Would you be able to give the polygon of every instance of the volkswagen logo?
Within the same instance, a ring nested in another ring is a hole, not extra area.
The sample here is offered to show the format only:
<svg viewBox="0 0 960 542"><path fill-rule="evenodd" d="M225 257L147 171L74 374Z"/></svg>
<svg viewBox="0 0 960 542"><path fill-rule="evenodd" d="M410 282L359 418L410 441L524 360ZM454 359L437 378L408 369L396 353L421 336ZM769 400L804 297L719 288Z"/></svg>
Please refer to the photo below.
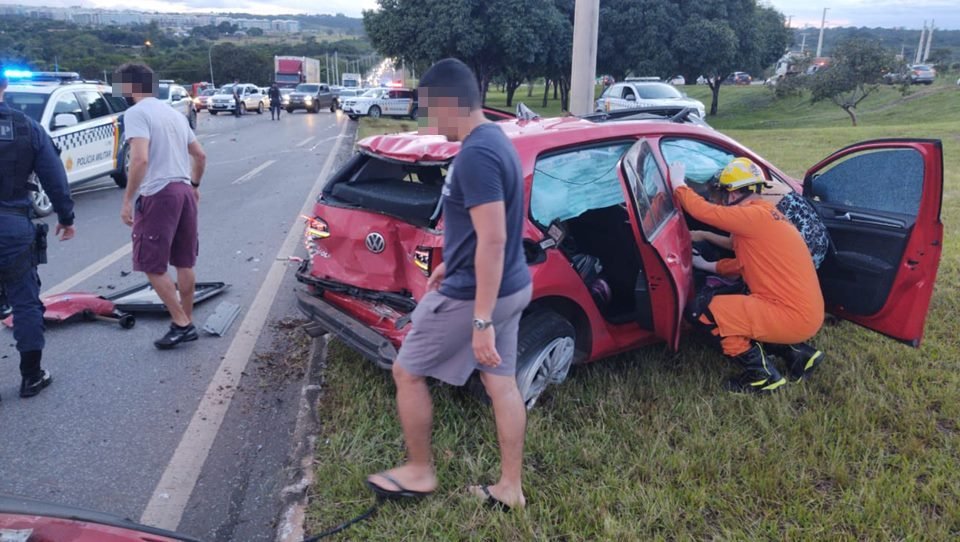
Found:
<svg viewBox="0 0 960 542"><path fill-rule="evenodd" d="M381 254L385 249L385 239L380 233L372 232L366 236L365 242L366 248L375 254Z"/></svg>

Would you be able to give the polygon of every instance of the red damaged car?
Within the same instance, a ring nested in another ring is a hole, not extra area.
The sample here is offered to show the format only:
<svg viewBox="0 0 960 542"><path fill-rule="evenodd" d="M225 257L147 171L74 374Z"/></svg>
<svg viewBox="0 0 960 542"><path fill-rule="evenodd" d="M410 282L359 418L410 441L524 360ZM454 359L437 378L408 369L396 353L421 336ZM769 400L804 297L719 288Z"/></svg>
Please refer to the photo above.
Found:
<svg viewBox="0 0 960 542"><path fill-rule="evenodd" d="M516 120L499 122L516 147L523 165L527 218L523 233L525 252L533 278L533 299L521 322L517 368L519 388L529 408L549 383L561 383L572 363L588 362L661 341L677 350L681 339L682 310L693 290L690 229L708 229L685 215L672 198L666 166L679 159L686 164L688 185L701 188L734 157L746 156L808 198L820 213L832 237L831 249L818 274L830 313L912 345L919 345L940 259L943 231L940 219L943 180L942 145L936 140L893 139L870 141L846 147L812 167L801 183L685 111L657 110L543 120ZM447 168L460 146L441 137L412 134L373 136L358 143L358 152L328 181L304 233L309 256L297 276L307 286L297 294L300 309L313 320L315 333L330 332L383 368L389 368L410 326L410 314L425 291L427 278L442 259L441 189Z"/></svg>

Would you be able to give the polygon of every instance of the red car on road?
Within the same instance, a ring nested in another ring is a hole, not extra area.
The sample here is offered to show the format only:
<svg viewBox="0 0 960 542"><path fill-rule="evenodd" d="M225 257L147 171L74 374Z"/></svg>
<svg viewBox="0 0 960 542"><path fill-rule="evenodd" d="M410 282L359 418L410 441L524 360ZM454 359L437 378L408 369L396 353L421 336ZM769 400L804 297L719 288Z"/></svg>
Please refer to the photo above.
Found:
<svg viewBox="0 0 960 542"><path fill-rule="evenodd" d="M760 156L683 111L658 110L541 120L512 120L499 123L515 145L523 166L527 215L523 242L533 278L534 297L520 325L518 380L526 404L532 407L547 384L563 381L571 364L591 361L661 341L676 350L681 342L682 310L693 290L690 229L706 229L684 214L673 199L666 165L680 159L686 164L688 185L701 188L734 157L747 156L761 166L769 177L782 180L807 197L820 213L832 237L831 249L818 274L831 313L915 346L919 345L938 267L943 233L940 212L943 178L941 142L934 140L895 139L870 141L844 148L812 167L801 182L789 177ZM298 293L299 308L323 331L331 332L381 367L389 368L410 326L410 314L425 291L428 276L442 260L441 190L447 169L461 145L441 137L413 134L373 136L358 143L358 151L328 182L309 219L304 238L310 255L297 276L307 286Z"/></svg>

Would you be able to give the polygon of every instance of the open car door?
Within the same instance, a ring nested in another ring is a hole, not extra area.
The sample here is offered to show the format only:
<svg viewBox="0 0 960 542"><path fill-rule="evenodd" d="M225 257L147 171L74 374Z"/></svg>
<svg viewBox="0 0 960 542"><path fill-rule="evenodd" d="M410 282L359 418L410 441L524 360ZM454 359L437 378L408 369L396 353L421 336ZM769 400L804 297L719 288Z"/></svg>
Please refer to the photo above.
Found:
<svg viewBox="0 0 960 542"><path fill-rule="evenodd" d="M942 146L939 140L892 139L868 141L842 149L813 167L804 178L804 194L818 210L831 236L831 249L818 272L827 310L833 314L917 347L921 340L942 251L943 227L940 218L943 182Z"/></svg>
<svg viewBox="0 0 960 542"><path fill-rule="evenodd" d="M692 286L691 243L689 233L682 221L682 216L676 207L664 175L648 141L643 138L625 153L619 164L619 174L634 235L642 259L644 274L638 281L637 296L648 296L651 309L652 322L640 322L643 327L652 327L655 334L674 349L678 350L682 313Z"/></svg>

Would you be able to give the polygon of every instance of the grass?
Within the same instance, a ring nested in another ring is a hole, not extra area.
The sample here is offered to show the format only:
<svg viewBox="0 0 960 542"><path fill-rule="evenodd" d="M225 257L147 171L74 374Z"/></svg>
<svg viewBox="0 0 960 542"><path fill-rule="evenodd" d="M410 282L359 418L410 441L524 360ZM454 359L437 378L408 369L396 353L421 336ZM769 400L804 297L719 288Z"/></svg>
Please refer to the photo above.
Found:
<svg viewBox="0 0 960 542"><path fill-rule="evenodd" d="M936 93L899 102L900 98L882 95L863 109L863 125L853 129L840 109L764 101L763 89L724 88L718 127L796 176L841 145L877 137L933 137L943 139L946 169L943 214L947 237L922 349L914 350L847 323L825 326L814 341L830 356L813 380L765 398L743 397L721 392L721 382L730 369L719 355L689 336L677 355L655 346L575 368L566 383L550 388L528 419L525 477L528 509L508 514L489 511L463 495L465 484L495 480L499 465L491 410L459 389L435 387L435 452L441 485L437 494L417 505L387 504L376 517L341 535L343 540L772 540L955 540L960 534L960 342L957 338L960 301L960 237L954 228L960 219L960 107L942 108L948 99L960 100L960 90L933 87ZM316 480L308 513L308 531L317 531L361 512L372 500L362 481L368 473L397 464L404 457L390 377L336 341L332 342L320 415L324 425L316 450Z"/></svg>

